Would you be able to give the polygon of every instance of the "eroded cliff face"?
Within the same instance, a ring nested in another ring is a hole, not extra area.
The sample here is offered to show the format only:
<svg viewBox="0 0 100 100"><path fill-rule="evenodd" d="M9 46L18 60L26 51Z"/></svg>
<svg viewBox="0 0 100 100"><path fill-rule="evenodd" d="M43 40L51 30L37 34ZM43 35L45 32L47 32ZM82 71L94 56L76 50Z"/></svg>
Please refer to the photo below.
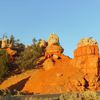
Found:
<svg viewBox="0 0 100 100"><path fill-rule="evenodd" d="M91 86L95 84L98 80L99 76L99 67L100 67L98 63L99 61L99 53L98 46L93 46L95 45L91 46L84 46L76 49L74 53L74 58L72 62L74 65L76 67L80 69L84 75L84 78L88 81L89 87L90 89L91 87Z"/></svg>
<svg viewBox="0 0 100 100"><path fill-rule="evenodd" d="M72 63L75 67L80 69L80 70L83 74L84 79L87 81L88 85L88 87L87 85L88 89L96 89L97 87L97 83L99 79L100 75L99 74L99 68L100 70L99 66L100 68L99 63L99 50L97 42L96 41L93 45L92 41L90 44L88 43L87 42L85 46L83 43L81 47L81 44L79 47L79 44L77 48L74 52L74 58L72 62ZM93 40L89 40L91 41Z"/></svg>
<svg viewBox="0 0 100 100"><path fill-rule="evenodd" d="M43 94L54 93L60 93L74 91L84 91L88 89L89 90L97 91L100 90L100 81L99 83L100 77L100 65L99 50L97 41L91 38L87 38L80 40L77 46L76 50L74 50L74 57L73 59L63 54L63 48L60 46L59 39L56 35L53 34L53 36L51 35L48 40L45 53L45 60L42 65L42 68L37 70L32 74L29 75L31 76L25 75L30 78L23 84L22 92L37 93ZM4 89L12 86L12 84L7 85L7 81L9 84L9 78L8 80L0 85L0 88ZM16 84L20 86L20 83L16 82L18 83L13 83L13 85ZM6 85L4 88L4 84L6 83ZM15 80L17 77L16 75ZM14 78L11 79L14 80ZM50 44L49 42L50 40Z"/></svg>
<svg viewBox="0 0 100 100"><path fill-rule="evenodd" d="M61 46L57 45L55 46L59 47L56 49L54 44L50 44L46 49L47 55L51 54L52 55L48 57L43 64L43 69L45 69L40 71L42 72L38 72L36 80L33 80L35 79L31 77L27 83L26 82L24 89L23 87L23 91L26 91L38 93L59 93L71 91L84 91L88 89L91 90L97 90L98 86L99 76L99 50L98 46L97 41L91 38L85 38L84 40L83 38L81 42L80 40L75 51L74 52L74 58L72 59L67 56L63 55L62 52ZM57 57L53 57L54 55L59 56L59 58ZM32 87L33 84L36 87ZM32 83L32 85L28 84Z"/></svg>

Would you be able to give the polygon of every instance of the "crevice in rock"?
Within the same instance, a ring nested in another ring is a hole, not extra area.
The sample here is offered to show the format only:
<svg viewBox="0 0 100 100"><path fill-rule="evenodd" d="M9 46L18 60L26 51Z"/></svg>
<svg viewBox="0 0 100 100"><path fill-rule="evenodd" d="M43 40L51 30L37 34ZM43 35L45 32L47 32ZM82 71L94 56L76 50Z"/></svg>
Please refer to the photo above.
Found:
<svg viewBox="0 0 100 100"><path fill-rule="evenodd" d="M88 81L84 78L85 84L84 85L85 89L88 89L89 85Z"/></svg>

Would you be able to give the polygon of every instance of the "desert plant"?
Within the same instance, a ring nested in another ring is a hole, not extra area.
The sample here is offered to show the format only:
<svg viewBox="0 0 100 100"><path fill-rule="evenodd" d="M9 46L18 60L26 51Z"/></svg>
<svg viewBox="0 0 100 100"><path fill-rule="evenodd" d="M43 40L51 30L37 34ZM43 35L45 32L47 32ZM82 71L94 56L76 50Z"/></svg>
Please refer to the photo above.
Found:
<svg viewBox="0 0 100 100"><path fill-rule="evenodd" d="M90 91L86 91L81 94L83 95L81 95L83 100L99 100L96 98L98 98L96 94L96 92Z"/></svg>
<svg viewBox="0 0 100 100"><path fill-rule="evenodd" d="M96 95L96 92L88 91L83 91L85 92L77 93L72 93L74 92L70 93L72 92L63 94L60 96L60 100L99 100L100 98L100 97Z"/></svg>
<svg viewBox="0 0 100 100"><path fill-rule="evenodd" d="M80 96L81 95L77 93L73 93L69 92L69 93L62 94L60 97L60 100L81 100Z"/></svg>
<svg viewBox="0 0 100 100"><path fill-rule="evenodd" d="M9 39L8 39L11 44L12 42L13 46L13 50L14 48L17 52L17 54L18 54L25 49L25 45L22 43L21 43L19 39L16 39L12 34Z"/></svg>
<svg viewBox="0 0 100 100"><path fill-rule="evenodd" d="M25 70L33 68L37 65L39 57L41 57L44 51L44 49L40 47L39 42L38 40L38 42L36 41L33 45L26 47L24 51L22 52L21 53L17 58L16 56L15 63L17 65L21 71L25 71Z"/></svg>
<svg viewBox="0 0 100 100"><path fill-rule="evenodd" d="M3 75L7 74L8 66L8 63L7 65L8 61L8 55L6 51L4 50L0 50L0 80L5 76Z"/></svg>

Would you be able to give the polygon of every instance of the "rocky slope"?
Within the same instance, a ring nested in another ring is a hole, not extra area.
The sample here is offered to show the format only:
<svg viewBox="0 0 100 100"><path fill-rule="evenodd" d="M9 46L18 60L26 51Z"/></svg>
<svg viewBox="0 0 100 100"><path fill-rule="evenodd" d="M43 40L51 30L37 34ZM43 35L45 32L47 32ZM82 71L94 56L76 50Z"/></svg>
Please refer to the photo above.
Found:
<svg viewBox="0 0 100 100"><path fill-rule="evenodd" d="M38 93L42 94L55 93L61 93L71 91L84 91L88 89L88 90L99 91L100 89L100 81L99 83L100 77L100 65L99 50L97 41L91 38L87 38L80 40L76 49L74 52L74 57L73 59L67 56L63 55L63 49L60 45L58 36L54 34L51 34L48 40L46 49L45 54L45 60L42 64L42 66L41 68L34 71L29 71L29 74L25 73L23 78L22 75L23 77L22 73L21 75L12 77L6 80L0 85L0 89L12 89L12 90L16 89L22 91L22 92L26 92L38 94ZM42 45L43 47L43 44L46 45L45 42L43 41L44 42ZM20 76L20 78L18 77Z"/></svg>

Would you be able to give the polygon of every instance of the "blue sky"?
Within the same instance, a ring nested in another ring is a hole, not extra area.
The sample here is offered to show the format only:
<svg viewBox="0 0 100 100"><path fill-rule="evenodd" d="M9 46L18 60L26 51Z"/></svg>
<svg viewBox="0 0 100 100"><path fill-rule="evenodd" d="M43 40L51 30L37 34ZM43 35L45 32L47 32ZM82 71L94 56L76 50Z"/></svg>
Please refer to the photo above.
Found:
<svg viewBox="0 0 100 100"><path fill-rule="evenodd" d="M73 56L73 52L76 47L79 40L84 37L89 37L91 36L95 38L99 43L100 44L100 0L0 0L0 38L5 31L8 35L9 36L13 33L15 37L20 39L23 43L27 44L31 44L32 42L32 38L35 37L38 39L40 38L48 40L47 39L48 37L51 32L55 32L60 38L60 42L65 51L64 53L69 56L71 57Z"/></svg>

